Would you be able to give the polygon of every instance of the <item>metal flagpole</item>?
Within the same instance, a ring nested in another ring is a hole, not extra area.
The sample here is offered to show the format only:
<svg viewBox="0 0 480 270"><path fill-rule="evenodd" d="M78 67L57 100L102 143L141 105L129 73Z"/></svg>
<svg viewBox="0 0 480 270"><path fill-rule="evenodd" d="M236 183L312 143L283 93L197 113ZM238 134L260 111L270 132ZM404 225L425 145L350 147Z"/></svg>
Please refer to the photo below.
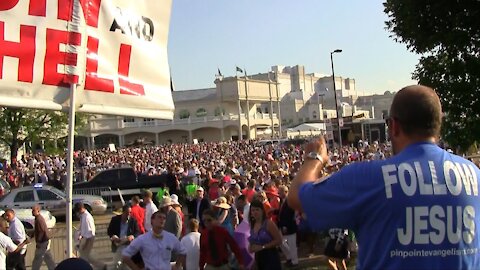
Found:
<svg viewBox="0 0 480 270"><path fill-rule="evenodd" d="M75 113L76 107L75 109L76 84L72 83L70 86L70 106L69 110L68 133L67 160L67 174L66 197L66 225L67 231L66 240L66 257L70 258L74 256L73 251L73 230L72 217L73 213L72 200L73 176L73 168L74 164L73 160L74 142Z"/></svg>

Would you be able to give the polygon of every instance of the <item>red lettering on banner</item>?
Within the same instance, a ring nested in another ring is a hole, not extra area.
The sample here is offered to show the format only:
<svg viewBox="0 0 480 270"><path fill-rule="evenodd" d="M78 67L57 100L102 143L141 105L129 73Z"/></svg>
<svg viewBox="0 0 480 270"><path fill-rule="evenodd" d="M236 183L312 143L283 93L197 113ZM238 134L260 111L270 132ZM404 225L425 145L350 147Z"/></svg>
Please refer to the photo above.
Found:
<svg viewBox="0 0 480 270"><path fill-rule="evenodd" d="M70 21L72 17L73 11L73 2L76 0L58 0L58 11L57 18L61 20Z"/></svg>
<svg viewBox="0 0 480 270"><path fill-rule="evenodd" d="M0 11L4 11L9 10L14 7L18 4L19 0L1 0L0 3Z"/></svg>
<svg viewBox="0 0 480 270"><path fill-rule="evenodd" d="M100 11L101 1L103 0L80 0L82 7L84 15L85 20L87 25L93 27L98 28L98 20Z"/></svg>
<svg viewBox="0 0 480 270"><path fill-rule="evenodd" d="M46 17L46 1L48 0L37 0L33 1L30 1L29 8L29 15L37 16Z"/></svg>
<svg viewBox="0 0 480 270"><path fill-rule="evenodd" d="M87 46L88 50L86 65L86 73L85 86L85 90L91 90L105 92L109 92L114 93L114 85L112 80L98 76L98 52L99 40L96 38L88 36Z"/></svg>
<svg viewBox="0 0 480 270"><path fill-rule="evenodd" d="M58 65L67 65L76 66L77 62L77 54L64 52L60 51L60 44L80 45L81 39L81 34L79 33L70 32L52 29L47 29L46 36L46 41L48 45L46 49L44 64L44 73L43 84L56 86L69 87L67 82L74 82L78 81L78 75L58 73Z"/></svg>
<svg viewBox="0 0 480 270"><path fill-rule="evenodd" d="M34 26L20 25L20 42L5 41L5 23L0 21L0 79L4 78L3 77L3 63L6 56L18 58L19 59L18 70L18 81L25 82L33 82L33 70L35 54L35 45L36 27Z"/></svg>
<svg viewBox="0 0 480 270"><path fill-rule="evenodd" d="M98 19L100 10L101 0L80 0L85 20L87 25L93 27L98 28ZM70 21L72 17L73 11L73 2L76 0L58 0L57 18L66 21ZM29 9L29 15L36 16L46 17L47 0L30 0Z"/></svg>
<svg viewBox="0 0 480 270"><path fill-rule="evenodd" d="M129 71L131 51L131 45L121 44L119 56L119 61L118 70L120 89L120 94L133 95L140 96L144 96L145 94L143 85L133 83L128 80L127 79L129 75Z"/></svg>
<svg viewBox="0 0 480 270"><path fill-rule="evenodd" d="M78 74L67 74L66 70L58 72L60 66L77 66L78 54L59 50L62 44L68 45L81 46L82 34L65 30L46 28L45 49L42 84L55 86L66 87L71 83L78 83ZM5 40L5 22L0 21L0 79L3 79L4 57L18 58L18 81L32 83L34 78L34 65L36 50L36 26L20 25L20 42ZM106 76L115 76L114 74L102 75L98 73L99 61L99 39L88 35L87 46L87 53L85 76L85 90L98 91L108 93L114 93L114 80ZM145 96L144 85L132 81L129 77L132 50L132 46L127 44L120 44L118 60L118 81L120 88L120 94L124 95ZM88 26L98 28L98 19L102 0L56 0L58 5L57 10L57 20L71 21L74 1L79 1L84 15L85 21ZM47 2L52 0L29 0L28 15L42 17L46 17ZM19 4L19 0L0 0L0 11L10 10Z"/></svg>

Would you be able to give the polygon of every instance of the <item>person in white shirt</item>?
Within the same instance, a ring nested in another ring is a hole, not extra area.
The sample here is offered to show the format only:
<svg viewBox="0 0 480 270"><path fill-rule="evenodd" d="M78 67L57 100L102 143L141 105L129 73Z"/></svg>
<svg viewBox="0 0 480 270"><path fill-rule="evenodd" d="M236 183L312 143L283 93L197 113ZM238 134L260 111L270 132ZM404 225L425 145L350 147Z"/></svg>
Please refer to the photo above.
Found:
<svg viewBox="0 0 480 270"><path fill-rule="evenodd" d="M161 211L156 211L151 217L152 230L134 239L122 252L123 258L123 262L133 270L144 269L139 267L133 262L132 257L138 252L140 252L146 269L154 270L167 269L184 269L181 267L185 266L186 251L185 249L175 235L163 230L166 220L166 213ZM173 251L176 255L176 264L172 266L170 263Z"/></svg>
<svg viewBox="0 0 480 270"><path fill-rule="evenodd" d="M104 263L95 259L91 255L91 251L92 251L95 239L95 225L94 220L92 216L86 209L82 202L78 202L75 206L75 212L79 215L80 219L79 238L80 242L79 247L79 257L85 260L97 268L102 269L107 269L107 265Z"/></svg>
<svg viewBox="0 0 480 270"><path fill-rule="evenodd" d="M246 222L249 223L249 219L248 219L250 208L250 204L246 196L247 195L241 195L239 196L236 201L236 206L238 210L241 210L242 216L242 222Z"/></svg>
<svg viewBox="0 0 480 270"><path fill-rule="evenodd" d="M6 262L7 254L12 253L17 253L21 250L22 250L25 245L29 243L29 240L27 239L23 242L17 246L12 240L11 238L7 236L9 226L7 220L1 217L0 218L0 270L4 270L7 269L6 266Z"/></svg>
<svg viewBox="0 0 480 270"><path fill-rule="evenodd" d="M5 218L9 223L8 235L12 240L17 245L25 241L27 237L24 226L20 220L15 216L14 210L10 209L6 209L4 214ZM26 269L25 264L26 246L25 246L17 252L12 253L8 254L7 259L7 269Z"/></svg>
<svg viewBox="0 0 480 270"><path fill-rule="evenodd" d="M152 229L151 218L152 214L158 211L157 207L154 203L152 199L153 197L153 193L149 190L148 190L144 192L143 200L145 204L145 216L144 227L146 232L151 231Z"/></svg>
<svg viewBox="0 0 480 270"><path fill-rule="evenodd" d="M184 236L181 240L181 245L185 248L186 252L186 269L191 270L199 270L200 248L200 238L201 234L198 232L199 228L199 221L195 219L190 219L188 226L191 232Z"/></svg>

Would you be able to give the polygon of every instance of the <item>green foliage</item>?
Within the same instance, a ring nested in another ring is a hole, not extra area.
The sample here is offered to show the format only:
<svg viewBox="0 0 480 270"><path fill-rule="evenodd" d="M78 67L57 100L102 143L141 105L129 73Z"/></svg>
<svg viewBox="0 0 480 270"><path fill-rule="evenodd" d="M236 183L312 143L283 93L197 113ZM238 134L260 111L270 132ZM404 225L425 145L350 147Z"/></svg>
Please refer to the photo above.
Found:
<svg viewBox="0 0 480 270"><path fill-rule="evenodd" d="M393 33L392 37L398 42L405 43L409 50L422 55L413 76L421 84L433 87L439 94L445 114L443 136L451 145L460 147L462 150L466 150L477 141L480 128L480 71L480 0L439 0L435 1L419 0L387 0L384 4L386 13L390 19L386 22L387 29Z"/></svg>
<svg viewBox="0 0 480 270"><path fill-rule="evenodd" d="M11 152L11 157L16 157L18 149L23 143L30 142L34 144L40 143L43 139L45 141L56 140L59 138L67 136L68 120L68 114L63 112L29 109L0 107L0 142L8 146ZM86 124L89 116L85 114L76 114L76 128L81 130Z"/></svg>

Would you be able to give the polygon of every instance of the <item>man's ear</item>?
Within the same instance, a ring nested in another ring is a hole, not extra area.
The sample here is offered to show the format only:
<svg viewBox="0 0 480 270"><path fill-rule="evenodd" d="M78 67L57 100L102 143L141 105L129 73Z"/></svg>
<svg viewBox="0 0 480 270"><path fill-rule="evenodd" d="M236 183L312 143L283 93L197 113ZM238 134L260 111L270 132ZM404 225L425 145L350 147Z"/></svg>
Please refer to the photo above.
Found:
<svg viewBox="0 0 480 270"><path fill-rule="evenodd" d="M401 127L397 119L393 118L392 119L390 123L390 127L389 127L392 131L392 133L391 134L396 137L398 137L401 133Z"/></svg>

